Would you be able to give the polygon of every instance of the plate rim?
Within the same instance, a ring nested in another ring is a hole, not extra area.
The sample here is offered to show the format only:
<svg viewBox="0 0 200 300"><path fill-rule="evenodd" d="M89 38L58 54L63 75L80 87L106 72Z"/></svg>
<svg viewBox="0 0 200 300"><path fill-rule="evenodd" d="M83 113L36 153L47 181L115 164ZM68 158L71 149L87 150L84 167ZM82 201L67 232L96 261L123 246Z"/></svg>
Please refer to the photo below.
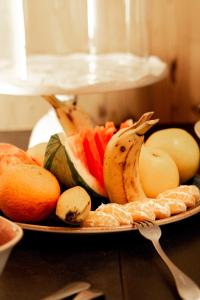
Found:
<svg viewBox="0 0 200 300"><path fill-rule="evenodd" d="M59 226L55 226L31 224L26 223L14 222L17 224L23 229L29 231L41 232L50 233L55 233L72 235L95 234L99 234L116 233L132 231L137 229L135 226L131 225L123 225L116 227L81 227ZM177 222L186 219L195 215L199 213L200 211L200 203L194 207L189 209L186 211L163 219L157 220L154 222L159 225L165 225Z"/></svg>

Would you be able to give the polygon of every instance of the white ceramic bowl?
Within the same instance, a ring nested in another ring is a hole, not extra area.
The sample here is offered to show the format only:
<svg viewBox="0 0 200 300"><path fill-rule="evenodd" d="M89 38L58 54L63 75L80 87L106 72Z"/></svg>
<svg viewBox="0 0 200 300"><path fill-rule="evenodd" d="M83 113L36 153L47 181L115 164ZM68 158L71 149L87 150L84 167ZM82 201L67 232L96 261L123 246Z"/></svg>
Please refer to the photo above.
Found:
<svg viewBox="0 0 200 300"><path fill-rule="evenodd" d="M23 232L21 228L16 224L14 222L10 221L3 217L0 217L0 275L2 273L7 261L12 249L19 241L22 237L23 236Z"/></svg>

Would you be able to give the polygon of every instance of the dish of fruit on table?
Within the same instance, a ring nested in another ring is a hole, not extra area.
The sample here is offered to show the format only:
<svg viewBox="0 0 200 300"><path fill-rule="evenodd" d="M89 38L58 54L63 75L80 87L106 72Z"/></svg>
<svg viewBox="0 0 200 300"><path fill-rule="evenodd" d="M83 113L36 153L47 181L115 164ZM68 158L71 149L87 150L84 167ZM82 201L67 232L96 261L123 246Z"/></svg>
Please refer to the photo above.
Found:
<svg viewBox="0 0 200 300"><path fill-rule="evenodd" d="M50 232L69 233L98 233L126 231L135 229L134 222L148 220L154 221L161 225L178 221L189 217L200 212L200 193L197 173L199 166L199 147L193 136L183 129L177 128L164 129L156 131L146 139L145 134L151 127L157 123L159 119L152 119L153 113L149 112L142 115L137 121L127 120L116 127L113 122L108 122L102 126L94 125L90 118L71 104L56 107L59 119L65 132L52 135L48 143L39 144L25 151L11 144L0 144L0 209L3 215L19 224L25 229Z"/></svg>

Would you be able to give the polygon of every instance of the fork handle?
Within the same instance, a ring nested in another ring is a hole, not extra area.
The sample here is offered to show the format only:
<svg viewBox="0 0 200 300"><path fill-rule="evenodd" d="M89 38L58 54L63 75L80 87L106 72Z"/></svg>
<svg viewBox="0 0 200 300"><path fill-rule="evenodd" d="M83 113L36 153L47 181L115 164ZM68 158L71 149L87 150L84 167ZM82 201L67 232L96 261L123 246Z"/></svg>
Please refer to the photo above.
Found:
<svg viewBox="0 0 200 300"><path fill-rule="evenodd" d="M182 299L187 300L200 300L200 290L196 283L193 281L176 266L168 257L163 250L159 242L154 240L152 242L158 253L162 259L166 264L174 277L177 289Z"/></svg>

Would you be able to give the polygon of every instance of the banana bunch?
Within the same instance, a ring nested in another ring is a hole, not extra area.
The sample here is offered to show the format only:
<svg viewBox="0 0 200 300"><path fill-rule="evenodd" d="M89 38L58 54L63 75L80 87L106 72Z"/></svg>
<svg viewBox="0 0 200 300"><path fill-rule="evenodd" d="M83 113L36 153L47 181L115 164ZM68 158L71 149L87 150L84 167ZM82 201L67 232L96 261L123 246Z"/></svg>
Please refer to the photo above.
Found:
<svg viewBox="0 0 200 300"><path fill-rule="evenodd" d="M141 147L143 143L144 139L144 135L152 126L158 122L158 119L150 120L153 114L151 111L147 113L143 114L139 120L131 126L120 130L115 134L113 136L109 142L106 148L104 159L103 171L105 187L110 201L116 203L123 204L137 200L140 200L146 197L143 190L140 180L139 175L139 158Z"/></svg>
<svg viewBox="0 0 200 300"><path fill-rule="evenodd" d="M77 133L84 128L93 128L94 126L93 122L87 114L81 110L76 106L76 103L72 103L68 102L69 103L59 101L54 95L47 95L49 96L44 95L43 98L52 106L56 113L58 119L63 129L67 136L69 136L73 135Z"/></svg>

